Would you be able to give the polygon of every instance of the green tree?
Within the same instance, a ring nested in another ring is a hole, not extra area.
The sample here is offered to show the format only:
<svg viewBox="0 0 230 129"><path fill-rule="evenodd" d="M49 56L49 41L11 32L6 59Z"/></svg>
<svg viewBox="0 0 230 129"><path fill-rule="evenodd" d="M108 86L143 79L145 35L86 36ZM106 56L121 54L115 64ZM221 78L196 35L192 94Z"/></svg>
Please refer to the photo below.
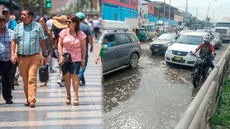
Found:
<svg viewBox="0 0 230 129"><path fill-rule="evenodd" d="M36 14L40 14L40 10L41 6L40 4L41 0L18 0L18 2L21 6L22 10L24 8L34 11ZM47 13L51 10L49 8L48 10L45 6L45 0L42 0L42 5L43 3L42 7L43 5L43 14L49 14Z"/></svg>

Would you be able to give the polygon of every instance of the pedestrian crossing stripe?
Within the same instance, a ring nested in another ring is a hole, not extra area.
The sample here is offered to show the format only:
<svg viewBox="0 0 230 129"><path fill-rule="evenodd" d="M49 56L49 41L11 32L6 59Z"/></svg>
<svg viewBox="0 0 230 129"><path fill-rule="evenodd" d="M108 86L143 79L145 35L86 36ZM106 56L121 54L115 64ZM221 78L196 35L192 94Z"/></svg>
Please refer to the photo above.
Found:
<svg viewBox="0 0 230 129"><path fill-rule="evenodd" d="M57 87L55 88L43 87L41 88L37 88L37 93L43 93L58 92L56 93L61 92L66 92L66 89L65 88L61 88ZM100 87L93 87L87 88L87 85L86 88L79 88L79 93L82 92L102 92L102 88ZM24 91L22 90L14 90L13 93L24 93ZM73 90L71 87L71 92L73 92Z"/></svg>
<svg viewBox="0 0 230 129"><path fill-rule="evenodd" d="M52 103L65 102L66 98L65 97L57 98L58 97L52 98L39 98L39 96L36 100L37 103ZM81 101L88 102L94 102L94 101L98 102L102 101L103 98L101 97L84 97L80 98L79 96L79 103L81 103ZM13 99L15 103L24 103L25 101L25 99Z"/></svg>
<svg viewBox="0 0 230 129"><path fill-rule="evenodd" d="M96 119L77 120L52 120L36 121L22 121L6 122L0 122L0 127L21 127L30 126L28 127L35 126L56 126L73 125L95 125L102 124L103 122L103 120L101 119L96 118ZM77 126L76 127L77 129Z"/></svg>
<svg viewBox="0 0 230 129"><path fill-rule="evenodd" d="M85 117L103 117L103 115L101 111L82 111L80 112L48 112L47 114L47 118L73 118L82 117L80 118Z"/></svg>
<svg viewBox="0 0 230 129"><path fill-rule="evenodd" d="M87 110L102 110L103 106L99 105L78 105L80 106L75 107L77 106L37 106L36 109L32 108L24 107L26 106L20 107L2 107L0 108L0 112L12 112L27 111L36 111L34 110L39 111L72 111Z"/></svg>

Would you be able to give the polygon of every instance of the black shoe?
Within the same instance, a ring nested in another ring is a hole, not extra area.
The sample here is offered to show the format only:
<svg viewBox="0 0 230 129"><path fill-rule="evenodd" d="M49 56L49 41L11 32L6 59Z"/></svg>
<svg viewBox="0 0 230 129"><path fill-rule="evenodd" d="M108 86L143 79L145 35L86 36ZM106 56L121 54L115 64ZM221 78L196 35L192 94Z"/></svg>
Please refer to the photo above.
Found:
<svg viewBox="0 0 230 129"><path fill-rule="evenodd" d="M13 104L13 101L12 100L8 100L7 99L6 104Z"/></svg>
<svg viewBox="0 0 230 129"><path fill-rule="evenodd" d="M85 81L80 81L79 84L81 86L85 86Z"/></svg>

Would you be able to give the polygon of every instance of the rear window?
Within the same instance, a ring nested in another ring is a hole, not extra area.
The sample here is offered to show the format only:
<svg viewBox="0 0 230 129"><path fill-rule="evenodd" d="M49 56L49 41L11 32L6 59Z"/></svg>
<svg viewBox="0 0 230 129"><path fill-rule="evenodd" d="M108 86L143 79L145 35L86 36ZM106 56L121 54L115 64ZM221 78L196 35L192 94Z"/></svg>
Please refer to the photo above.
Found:
<svg viewBox="0 0 230 129"><path fill-rule="evenodd" d="M125 33L121 33L119 34L115 34L116 42L121 45L122 44L131 43L130 39L129 39Z"/></svg>
<svg viewBox="0 0 230 129"><path fill-rule="evenodd" d="M139 42L139 41L135 35L133 34L128 34L128 36L133 43Z"/></svg>

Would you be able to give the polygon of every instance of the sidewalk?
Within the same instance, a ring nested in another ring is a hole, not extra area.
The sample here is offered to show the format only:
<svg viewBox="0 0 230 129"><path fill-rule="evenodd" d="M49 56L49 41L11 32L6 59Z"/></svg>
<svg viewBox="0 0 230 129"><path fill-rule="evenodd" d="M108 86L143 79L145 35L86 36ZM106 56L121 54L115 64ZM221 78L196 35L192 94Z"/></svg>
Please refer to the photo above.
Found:
<svg viewBox="0 0 230 129"><path fill-rule="evenodd" d="M13 92L13 100L14 104L10 105L5 104L1 94L0 101L0 129L6 128L29 129L103 129L103 108L102 95L103 91L101 83L101 64L95 65L94 60L95 59L93 54L91 54L89 60L88 66L85 74L87 86L79 87L79 106L67 105L65 104L66 92L65 87L61 87L56 83L59 78L59 73L57 68L55 67L56 73L50 73L50 79L47 86L43 87L39 87L39 82L38 80L37 97L37 102L35 108L25 107L24 104L25 99L21 77L20 79L19 86L16 86ZM54 60L56 66L58 61ZM73 95L73 91L71 92ZM96 53L96 51L93 52Z"/></svg>

